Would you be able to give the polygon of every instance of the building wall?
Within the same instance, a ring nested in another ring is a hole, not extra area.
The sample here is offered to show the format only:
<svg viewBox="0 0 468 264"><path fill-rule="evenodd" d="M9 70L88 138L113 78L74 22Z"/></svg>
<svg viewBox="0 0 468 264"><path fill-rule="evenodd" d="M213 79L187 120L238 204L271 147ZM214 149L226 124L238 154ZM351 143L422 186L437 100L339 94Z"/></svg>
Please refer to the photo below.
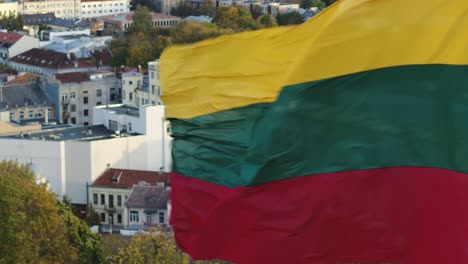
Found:
<svg viewBox="0 0 468 264"><path fill-rule="evenodd" d="M90 18L94 17L110 15L122 13L126 13L130 12L130 0L107 0L102 1L81 1L81 18Z"/></svg>
<svg viewBox="0 0 468 264"><path fill-rule="evenodd" d="M39 178L45 177L49 183L51 190L57 194L59 199L60 199L65 195L67 190L65 185L66 177L65 167L66 161L65 162L64 142L46 141L19 139L12 139L0 138L0 160L14 160L24 164L31 163L38 169L36 177ZM75 196L71 198L75 200Z"/></svg>
<svg viewBox="0 0 468 264"><path fill-rule="evenodd" d="M13 106L8 109L10 113L10 118L14 121L27 120L29 119L45 117L46 112L48 114L47 118L50 119L55 119L56 117L54 107L50 105L44 105L39 104L35 105L17 106L18 107Z"/></svg>
<svg viewBox="0 0 468 264"><path fill-rule="evenodd" d="M80 8L80 0L53 0L51 1L20 1L19 3L18 12L22 14L32 14L51 13L55 13L56 17L67 19L75 19L80 18L81 11Z"/></svg>
<svg viewBox="0 0 468 264"><path fill-rule="evenodd" d="M7 17L12 16L16 17L18 13L18 2L2 2L4 3L0 3L0 16L4 16Z"/></svg>
<svg viewBox="0 0 468 264"><path fill-rule="evenodd" d="M41 129L41 125L39 124L27 125L17 125L10 123L9 122L9 111L3 111L1 112L0 113L0 135L6 135L17 134L21 132L25 133L28 131L32 131Z"/></svg>
<svg viewBox="0 0 468 264"><path fill-rule="evenodd" d="M149 78L149 88L148 90L150 95L149 99L151 102L151 104L158 104L158 105L162 104L160 97L162 93L160 82L159 71L159 60L156 60L152 62L148 62L148 67L149 75L148 80ZM154 89L154 94L153 92Z"/></svg>
<svg viewBox="0 0 468 264"><path fill-rule="evenodd" d="M125 210L126 205L126 201L129 195L130 189L114 188L99 187L89 186L89 203L93 206L94 210L98 213L101 220L101 214L105 214L104 221L101 221L102 224L109 224L110 216L113 218L113 224L115 225L128 226L127 210ZM109 205L109 195L113 195L114 203L114 210L111 209ZM119 195L121 196L122 202L120 206L118 205L117 200ZM122 218L122 222L118 223L118 214L120 214ZM97 196L97 204L95 203L94 198L95 193ZM101 195L104 195L104 205L102 202Z"/></svg>
<svg viewBox="0 0 468 264"><path fill-rule="evenodd" d="M168 222L168 214L167 210L157 210L157 212L156 213L148 214L145 213L145 209L139 208L126 208L126 214L129 218L127 223L131 226L155 225L160 224L167 224ZM131 216L131 212L134 211L138 212L138 220L140 221L132 221ZM164 214L164 222L162 223L159 222L159 212L163 212ZM148 218L146 217L151 214L151 222L148 222Z"/></svg>
<svg viewBox="0 0 468 264"><path fill-rule="evenodd" d="M121 83L122 87L122 103L128 105L132 105L136 106L137 104L137 87L140 87L143 82L143 73L131 72L130 73L126 73L122 74L122 79Z"/></svg>

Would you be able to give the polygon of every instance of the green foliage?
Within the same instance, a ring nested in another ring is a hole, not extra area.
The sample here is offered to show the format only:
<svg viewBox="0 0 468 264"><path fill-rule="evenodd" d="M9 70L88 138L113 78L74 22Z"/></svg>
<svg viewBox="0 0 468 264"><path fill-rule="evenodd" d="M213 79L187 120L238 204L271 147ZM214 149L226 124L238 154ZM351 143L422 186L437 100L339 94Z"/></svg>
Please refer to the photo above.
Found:
<svg viewBox="0 0 468 264"><path fill-rule="evenodd" d="M262 9L261 9L260 5L254 5L251 10L252 11L250 11L253 18L254 19L256 20L263 15Z"/></svg>
<svg viewBox="0 0 468 264"><path fill-rule="evenodd" d="M47 190L47 184L37 184L34 175L29 169L14 162L8 162L2 161L0 165L0 211L0 224L2 231L0 238L0 263L99 263L102 259L102 249L102 244L99 237L91 233L86 225L73 215L68 207L57 201L56 196Z"/></svg>
<svg viewBox="0 0 468 264"><path fill-rule="evenodd" d="M88 225L89 226L100 225L100 219L99 215L94 209L92 205L89 205L88 210L86 221L86 222Z"/></svg>
<svg viewBox="0 0 468 264"><path fill-rule="evenodd" d="M225 34L228 34L234 32L231 30L227 30L219 29L215 24L205 23L199 23L181 22L176 26L172 28L171 33L170 41L174 44L192 43L195 42Z"/></svg>
<svg viewBox="0 0 468 264"><path fill-rule="evenodd" d="M171 14L175 16L179 16L184 18L190 16L195 15L195 16L199 15L197 11L197 10L194 9L190 3L186 3L186 2L181 1L177 3L176 7L173 7L171 10Z"/></svg>
<svg viewBox="0 0 468 264"><path fill-rule="evenodd" d="M276 18L278 24L281 25L287 25L300 24L304 22L304 19L300 13L296 12L291 12L283 14L278 14Z"/></svg>
<svg viewBox="0 0 468 264"><path fill-rule="evenodd" d="M149 9L145 6L137 5L136 9L133 16L133 23L131 27L129 28L129 32L136 33L142 33L146 34L150 32L153 27L152 24L152 16Z"/></svg>
<svg viewBox="0 0 468 264"><path fill-rule="evenodd" d="M120 249L117 254L106 257L108 263L126 263L130 264L151 263L162 263L170 264L174 263L183 264L189 264L189 257L178 249L171 233L159 233L154 230L150 230L149 233L139 234L133 237L128 245Z"/></svg>
<svg viewBox="0 0 468 264"><path fill-rule="evenodd" d="M220 7L218 8L215 16L212 21L214 23L221 28L228 28L233 30L237 32L248 30L254 30L260 28L259 24L253 19L252 15L248 9L242 7L234 6L228 7Z"/></svg>
<svg viewBox="0 0 468 264"><path fill-rule="evenodd" d="M274 27L278 26L278 25L277 21L268 14L265 14L258 18L258 23L262 26L267 28L270 27Z"/></svg>
<svg viewBox="0 0 468 264"><path fill-rule="evenodd" d="M79 256L78 254L79 263L85 264L88 263L101 263L104 258L104 249L102 240L99 234L92 233L87 224L83 221L76 217L67 205L63 203L59 203L60 212L64 222L68 228L66 230L69 243L71 245L78 250Z"/></svg>
<svg viewBox="0 0 468 264"><path fill-rule="evenodd" d="M307 9L312 7L316 7L320 10L324 9L326 7L326 3L321 0L302 0L301 3L301 7Z"/></svg>
<svg viewBox="0 0 468 264"><path fill-rule="evenodd" d="M204 0L200 8L199 14L202 15L212 17L214 8L213 2L210 0Z"/></svg>
<svg viewBox="0 0 468 264"><path fill-rule="evenodd" d="M0 25L7 29L9 31L19 31L23 29L24 21L23 16L20 15L16 17L14 16L2 16L0 19Z"/></svg>

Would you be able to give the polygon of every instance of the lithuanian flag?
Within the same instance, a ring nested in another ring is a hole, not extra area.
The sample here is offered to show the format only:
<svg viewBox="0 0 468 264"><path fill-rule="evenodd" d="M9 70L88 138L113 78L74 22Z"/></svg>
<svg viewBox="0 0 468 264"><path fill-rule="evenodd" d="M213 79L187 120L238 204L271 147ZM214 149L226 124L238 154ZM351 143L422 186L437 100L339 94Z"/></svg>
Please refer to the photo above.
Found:
<svg viewBox="0 0 468 264"><path fill-rule="evenodd" d="M160 62L166 116L171 119L173 136L172 214L171 221L178 245L195 259L223 259L239 263L411 263L468 264L468 102L468 0L342 0L302 25L249 32L216 38L191 45L174 47L165 51Z"/></svg>

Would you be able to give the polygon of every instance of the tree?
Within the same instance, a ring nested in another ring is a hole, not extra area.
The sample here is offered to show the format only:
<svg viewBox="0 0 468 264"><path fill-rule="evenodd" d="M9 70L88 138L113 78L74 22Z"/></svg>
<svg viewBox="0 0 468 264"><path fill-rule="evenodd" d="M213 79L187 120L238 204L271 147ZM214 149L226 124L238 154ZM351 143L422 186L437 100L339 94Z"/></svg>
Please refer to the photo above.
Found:
<svg viewBox="0 0 468 264"><path fill-rule="evenodd" d="M134 13L133 18L133 23L131 27L129 28L129 32L136 33L142 33L146 34L150 32L153 26L152 25L152 16L148 7L144 6L138 5Z"/></svg>
<svg viewBox="0 0 468 264"><path fill-rule="evenodd" d="M258 23L262 25L262 26L267 28L270 27L274 27L278 26L278 25L277 21L268 14L265 14L258 18Z"/></svg>
<svg viewBox="0 0 468 264"><path fill-rule="evenodd" d="M132 264L147 263L168 263L189 264L189 257L178 249L171 233L156 232L156 230L149 230L149 233L138 234L132 238L129 245L119 250L118 254L109 256L107 258L109 263L128 263Z"/></svg>
<svg viewBox="0 0 468 264"><path fill-rule="evenodd" d="M278 14L276 17L277 22L281 27L281 25L285 25L300 24L304 22L304 19L300 13L296 12L290 12L288 13L282 14Z"/></svg>
<svg viewBox="0 0 468 264"><path fill-rule="evenodd" d="M200 7L200 12L199 10L200 15L204 15L207 16L212 17L213 13L214 5L213 7L213 2L210 0L204 0Z"/></svg>
<svg viewBox="0 0 468 264"><path fill-rule="evenodd" d="M99 263L102 259L101 251L102 245L99 237L92 234L84 223L72 214L69 208L57 200L56 195L48 191L47 184L37 183L33 172L26 166L22 166L15 162L1 161L0 166L0 210L0 225L2 232L0 239L0 263Z"/></svg>
<svg viewBox="0 0 468 264"><path fill-rule="evenodd" d="M220 35L232 33L234 31L227 29L219 29L215 24L205 23L193 23L184 21L172 28L171 33L170 42L174 44L192 43L195 42L214 37L220 36Z"/></svg>
<svg viewBox="0 0 468 264"><path fill-rule="evenodd" d="M229 28L237 32L247 30L251 30L258 29L259 27L258 23L254 20L250 11L245 8L237 6L232 6L228 7L222 7L218 8L215 16L211 22L214 23L221 28L225 28L225 29Z"/></svg>
<svg viewBox="0 0 468 264"><path fill-rule="evenodd" d="M171 14L175 16L179 16L184 18L188 16L194 15L198 15L198 12L194 9L190 3L185 3L187 2L179 1L176 6L171 9Z"/></svg>
<svg viewBox="0 0 468 264"><path fill-rule="evenodd" d="M251 12L251 16L252 14L253 19L257 20L259 17L263 15L262 9L261 9L260 5L253 5L252 9L250 10Z"/></svg>
<svg viewBox="0 0 468 264"><path fill-rule="evenodd" d="M89 227L90 226L99 225L100 223L100 219L99 215L94 209L92 205L89 205L88 212L87 216L86 221Z"/></svg>
<svg viewBox="0 0 468 264"><path fill-rule="evenodd" d="M326 6L326 4L321 0L302 0L301 3L301 7L307 9L311 8L312 7L316 7L320 10L324 9Z"/></svg>

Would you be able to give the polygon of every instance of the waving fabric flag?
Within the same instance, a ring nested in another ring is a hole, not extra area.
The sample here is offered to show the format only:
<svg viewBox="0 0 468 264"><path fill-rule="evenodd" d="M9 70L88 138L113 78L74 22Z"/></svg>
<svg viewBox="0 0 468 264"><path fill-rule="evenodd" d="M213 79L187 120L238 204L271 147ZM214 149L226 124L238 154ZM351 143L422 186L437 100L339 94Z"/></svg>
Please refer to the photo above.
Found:
<svg viewBox="0 0 468 264"><path fill-rule="evenodd" d="M468 0L342 0L302 25L242 33L169 49L161 57L161 78L167 117L171 119L173 138L172 210L171 221L178 245L195 259L223 259L239 263L468 263L468 109Z"/></svg>

